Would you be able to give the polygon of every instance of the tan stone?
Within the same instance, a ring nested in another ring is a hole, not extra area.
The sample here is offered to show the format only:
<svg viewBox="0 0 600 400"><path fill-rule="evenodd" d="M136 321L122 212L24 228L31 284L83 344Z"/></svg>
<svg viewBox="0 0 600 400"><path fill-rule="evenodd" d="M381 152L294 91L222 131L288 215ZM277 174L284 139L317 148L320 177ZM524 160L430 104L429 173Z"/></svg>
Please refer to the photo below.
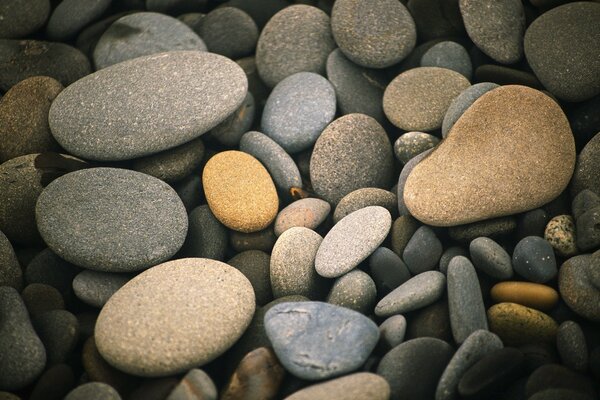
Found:
<svg viewBox="0 0 600 400"><path fill-rule="evenodd" d="M543 311L547 311L553 308L558 302L559 296L556 290L551 287L545 285L529 282L507 281L498 283L491 288L491 296L494 301L498 303L505 302L515 303Z"/></svg>
<svg viewBox="0 0 600 400"><path fill-rule="evenodd" d="M285 400L327 400L331 399L344 400L388 400L390 397L390 386L384 378L376 374L365 372L361 372L348 375L322 383L313 385L305 388L285 398Z"/></svg>
<svg viewBox="0 0 600 400"><path fill-rule="evenodd" d="M505 302L494 305L488 309L487 314L490 331L498 335L506 346L517 346L527 344L543 342L550 343L554 342L558 325L550 316L537 310L514 303Z"/></svg>

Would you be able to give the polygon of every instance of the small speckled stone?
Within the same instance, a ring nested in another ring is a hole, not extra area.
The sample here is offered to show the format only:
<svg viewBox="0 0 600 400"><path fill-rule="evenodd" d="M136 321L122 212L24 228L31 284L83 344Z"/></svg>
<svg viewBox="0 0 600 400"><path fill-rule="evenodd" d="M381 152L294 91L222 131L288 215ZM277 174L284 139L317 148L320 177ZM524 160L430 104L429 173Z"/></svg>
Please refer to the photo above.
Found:
<svg viewBox="0 0 600 400"><path fill-rule="evenodd" d="M464 47L457 43L452 41L445 41L436 44L426 51L421 58L420 67L437 67L450 69L459 73L469 80L471 80L472 70L471 60L468 53Z"/></svg>
<svg viewBox="0 0 600 400"><path fill-rule="evenodd" d="M84 27L92 22L103 14L111 4L111 0L90 0L85 2L81 2L77 0L63 0L53 11L48 21L46 28L46 33L49 39L59 41L64 41L71 38Z"/></svg>
<svg viewBox="0 0 600 400"><path fill-rule="evenodd" d="M326 201L315 198L308 198L295 201L280 211L277 216L274 225L274 232L276 236L280 236L285 231L293 227L303 227L314 230L326 219L330 212L331 206Z"/></svg>
<svg viewBox="0 0 600 400"><path fill-rule="evenodd" d="M430 131L440 128L444 117L452 100L470 85L468 80L459 73L448 69L435 67L419 67L404 72L397 76L387 87L384 94L383 103L384 112L390 121L399 128L411 131Z"/></svg>
<svg viewBox="0 0 600 400"><path fill-rule="evenodd" d="M569 308L581 316L585 318L596 322L600 321L600 292L590 278L593 276L591 269L598 269L598 261L594 262L593 256L588 254L573 257L563 263L559 270L558 282L560 295Z"/></svg>
<svg viewBox="0 0 600 400"><path fill-rule="evenodd" d="M355 211L368 206L380 206L386 208L392 215L396 214L397 206L397 198L395 194L386 190L377 188L361 188L350 193L343 197L336 206L333 216L333 220L334 224L340 221L341 219Z"/></svg>
<svg viewBox="0 0 600 400"><path fill-rule="evenodd" d="M201 205L192 210L188 216L189 224L187 236L181 250L181 254L186 257L194 257L214 259L221 261L224 259L228 241L228 233L226 228L215 218L208 205Z"/></svg>
<svg viewBox="0 0 600 400"><path fill-rule="evenodd" d="M269 174L259 161L246 153L238 151L225 151L213 156L207 163L203 171L202 179L206 198L211 210L219 221L229 228L246 233L259 231L267 227L276 217L279 205L279 201L274 184Z"/></svg>
<svg viewBox="0 0 600 400"><path fill-rule="evenodd" d="M335 379L319 384L310 386L300 390L285 398L285 400L326 400L334 398L337 400L388 400L390 393L389 384L380 376L372 373L364 372L360 372Z"/></svg>
<svg viewBox="0 0 600 400"><path fill-rule="evenodd" d="M535 236L529 236L518 242L513 252L512 261L515 272L530 281L538 283L543 283L547 282L555 277L557 273L557 268L556 261L553 249L549 242L542 238Z"/></svg>
<svg viewBox="0 0 600 400"><path fill-rule="evenodd" d="M244 274L253 286L257 305L262 306L271 301L273 298L270 279L270 255L260 250L248 250L237 254L226 263L234 267Z"/></svg>
<svg viewBox="0 0 600 400"><path fill-rule="evenodd" d="M500 280L505 280L509 279L513 276L513 272L510 255L497 243L491 239L486 237L479 237L471 242L469 246L469 253L474 266L481 270L491 277Z"/></svg>
<svg viewBox="0 0 600 400"><path fill-rule="evenodd" d="M90 383L85 383L77 387L68 393L64 400L84 400L88 399L105 400L121 400L121 397L114 388L107 384L99 382L88 382Z"/></svg>
<svg viewBox="0 0 600 400"><path fill-rule="evenodd" d="M3 20L0 26L0 38L15 38L24 37L38 30L44 25L48 18L51 9L50 0L12 0L8 1L4 1L0 7L0 12L3 16Z"/></svg>
<svg viewBox="0 0 600 400"><path fill-rule="evenodd" d="M346 374L359 368L365 361L377 343L379 336L377 325L365 316L353 310L321 302L293 302L275 305L265 314L265 329L277 356L287 371L300 378L308 380L320 380Z"/></svg>
<svg viewBox="0 0 600 400"><path fill-rule="evenodd" d="M375 314L380 317L388 317L395 314L400 314L421 308L433 303L439 299L444 294L446 282L446 277L438 271L428 271L417 275L407 281L394 290L379 301L375 308Z"/></svg>
<svg viewBox="0 0 600 400"><path fill-rule="evenodd" d="M379 296L383 297L411 278L411 274L407 267L400 257L393 251L385 247L378 247L372 254L369 259L370 274L375 282Z"/></svg>
<svg viewBox="0 0 600 400"><path fill-rule="evenodd" d="M442 127L442 137L447 137L451 129L455 123L470 106L481 96L491 90L499 87L499 85L491 82L481 82L473 85L465 89L457 96L453 99L444 116Z"/></svg>
<svg viewBox="0 0 600 400"><path fill-rule="evenodd" d="M436 136L422 132L407 132L399 137L394 144L394 152L397 159L405 165L409 160L425 151L435 147L440 141Z"/></svg>
<svg viewBox="0 0 600 400"><path fill-rule="evenodd" d="M130 374L151 377L170 375L189 370L192 366L200 366L216 358L236 342L250 323L255 309L255 299L252 286L245 276L234 268L218 261L198 258L188 258L163 263L148 270L135 277L113 295L102 309L96 324L95 337L99 352L109 363Z"/></svg>
<svg viewBox="0 0 600 400"><path fill-rule="evenodd" d="M571 257L577 254L575 224L572 216L568 215L560 215L551 219L546 226L544 234L544 239L553 247L557 254L563 257Z"/></svg>
<svg viewBox="0 0 600 400"><path fill-rule="evenodd" d="M377 295L377 290L373 279L366 273L360 270L353 270L336 279L327 297L328 303L344 307L369 315L372 311L376 301Z"/></svg>
<svg viewBox="0 0 600 400"><path fill-rule="evenodd" d="M189 371L167 397L166 400L217 400L218 396L218 391L211 377L202 370L195 368Z"/></svg>
<svg viewBox="0 0 600 400"><path fill-rule="evenodd" d="M443 249L442 244L432 229L427 226L420 226L415 232L407 244L403 252L402 258L410 271L414 275L434 269L437 265L442 254Z"/></svg>
<svg viewBox="0 0 600 400"><path fill-rule="evenodd" d="M220 54L232 59L237 59L253 53L259 36L259 32L255 22L247 13L236 7L221 7L211 11L203 18L200 26L197 32L204 41L209 52Z"/></svg>
<svg viewBox="0 0 600 400"><path fill-rule="evenodd" d="M499 303L489 308L487 314L490 330L499 336L505 345L512 346L542 342L549 343L554 342L558 325L551 317L544 313L515 303Z"/></svg>
<svg viewBox="0 0 600 400"><path fill-rule="evenodd" d="M21 290L23 285L23 273L20 265L12 245L6 236L0 230L0 286L9 286L14 288L17 290Z"/></svg>
<svg viewBox="0 0 600 400"><path fill-rule="evenodd" d="M380 332L380 341L385 344L387 350L395 347L403 342L406 334L407 322L405 317L401 315L393 315L380 324L379 328Z"/></svg>
<svg viewBox="0 0 600 400"><path fill-rule="evenodd" d="M101 308L115 292L127 283L131 279L131 275L119 274L115 273L86 270L79 273L73 280L73 290L76 296L85 303L97 308Z"/></svg>
<svg viewBox="0 0 600 400"><path fill-rule="evenodd" d="M585 336L579 324L573 321L565 321L558 327L556 339L557 339L557 349L562 361L567 367L577 371L584 372L587 370L588 364L588 350Z"/></svg>
<svg viewBox="0 0 600 400"><path fill-rule="evenodd" d="M389 211L379 206L369 206L353 212L338 222L324 238L317 252L315 260L315 270L322 276L330 278L338 277L353 269L373 252L385 239L391 227L391 217Z"/></svg>
<svg viewBox="0 0 600 400"><path fill-rule="evenodd" d="M505 302L516 303L528 307L544 311L548 311L555 307L559 299L557 291L549 286L539 284L530 282L509 281L500 282L493 286L491 290L491 296L494 301L498 303Z"/></svg>

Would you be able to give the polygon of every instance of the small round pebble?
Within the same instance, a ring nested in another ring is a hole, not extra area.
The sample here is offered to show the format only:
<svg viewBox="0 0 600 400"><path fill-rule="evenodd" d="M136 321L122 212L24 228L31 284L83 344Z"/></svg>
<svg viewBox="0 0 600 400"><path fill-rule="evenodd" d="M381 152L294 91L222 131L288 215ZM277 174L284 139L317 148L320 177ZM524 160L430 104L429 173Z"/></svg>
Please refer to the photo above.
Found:
<svg viewBox="0 0 600 400"><path fill-rule="evenodd" d="M491 297L495 302L500 303L504 302L515 303L542 311L548 311L555 307L559 299L558 292L552 287L540 284L530 282L510 281L506 281L498 283L491 288Z"/></svg>
<svg viewBox="0 0 600 400"><path fill-rule="evenodd" d="M333 216L334 225L341 220L341 219L355 211L368 206L380 206L386 208L392 215L396 214L397 206L397 199L396 194L386 190L377 188L361 188L350 193L343 197L336 206Z"/></svg>
<svg viewBox="0 0 600 400"><path fill-rule="evenodd" d="M590 279L592 274L590 269L599 267L594 262L591 255L581 255L570 258L562 265L559 271L558 282L560 296L572 311L585 318L596 322L600 321L600 292Z"/></svg>
<svg viewBox="0 0 600 400"><path fill-rule="evenodd" d="M577 254L578 250L576 244L576 238L575 225L573 217L569 215L559 215L551 219L546 226L544 234L544 238L554 249L559 256L566 257L571 257Z"/></svg>
<svg viewBox="0 0 600 400"><path fill-rule="evenodd" d="M390 395L390 388L388 383L379 375L367 372L359 372L335 379L319 384L310 386L300 390L285 398L285 400L326 400L334 398L338 400L388 400Z"/></svg>
<svg viewBox="0 0 600 400"><path fill-rule="evenodd" d="M557 341L557 348L561 359L566 366L576 371L586 372L588 365L588 349L584 333L580 325L573 321L565 321L558 327L556 339Z"/></svg>
<svg viewBox="0 0 600 400"><path fill-rule="evenodd" d="M493 278L500 280L505 280L510 279L513 275L512 265L510 256L498 243L487 237L479 237L471 242L469 246L469 253L474 266L481 270Z"/></svg>
<svg viewBox="0 0 600 400"><path fill-rule="evenodd" d="M353 270L336 279L327 297L328 303L344 307L354 310L366 315L371 313L375 304L377 296L377 290L373 279L366 273L360 270Z"/></svg>
<svg viewBox="0 0 600 400"><path fill-rule="evenodd" d="M107 10L111 3L111 0L91 0L84 2L76 0L63 0L53 11L48 21L46 28L46 33L48 38L55 41L65 41L73 37L76 33L102 15Z"/></svg>
<svg viewBox="0 0 600 400"><path fill-rule="evenodd" d="M489 308L487 314L490 330L498 335L502 340L504 344L509 346L520 345L543 342L550 343L555 341L558 325L551 317L544 313L515 303L499 303Z"/></svg>
<svg viewBox="0 0 600 400"><path fill-rule="evenodd" d="M370 273L376 285L378 294L382 298L392 291L411 278L411 274L407 267L400 257L393 251L385 247L378 247L369 258Z"/></svg>
<svg viewBox="0 0 600 400"><path fill-rule="evenodd" d="M252 285L255 293L256 301L257 305L262 306L271 301L273 298L270 279L270 255L260 250L248 250L237 254L226 263L237 269L245 275Z"/></svg>
<svg viewBox="0 0 600 400"><path fill-rule="evenodd" d="M453 125L468 108L481 96L491 90L500 86L490 82L483 82L472 85L465 89L457 96L451 102L444 116L442 124L442 137L447 137Z"/></svg>
<svg viewBox="0 0 600 400"><path fill-rule="evenodd" d="M513 252L512 260L514 269L521 276L530 281L538 283L543 283L547 282L555 277L557 273L557 268L556 261L553 249L550 243L544 239L536 236L529 236L518 242Z"/></svg>
<svg viewBox="0 0 600 400"><path fill-rule="evenodd" d="M121 274L88 270L84 270L75 277L72 284L74 293L79 299L85 303L94 307L101 308L115 292L127 283L131 279L130 275Z"/></svg>
<svg viewBox="0 0 600 400"><path fill-rule="evenodd" d="M471 60L467 51L462 45L452 41L445 41L436 44L426 51L421 58L420 65L422 67L437 67L450 69L459 73L469 80L471 80L472 70Z"/></svg>
<svg viewBox="0 0 600 400"><path fill-rule="evenodd" d="M407 132L399 137L394 144L394 152L397 159L404 164L408 163L409 160L425 151L435 147L440 141L437 137L427 133L421 132Z"/></svg>
<svg viewBox="0 0 600 400"><path fill-rule="evenodd" d="M402 258L410 271L414 275L434 269L437 265L443 251L442 243L431 228L427 226L421 226L416 231L408 242L403 252Z"/></svg>
<svg viewBox="0 0 600 400"><path fill-rule="evenodd" d="M203 17L201 24L197 32L205 43L208 51L225 56L232 59L237 59L249 55L254 52L255 47L258 40L259 32L255 22L247 13L236 7L221 7L211 11Z"/></svg>
<svg viewBox="0 0 600 400"><path fill-rule="evenodd" d="M110 385L100 382L89 382L79 386L68 393L64 400L86 400L90 399L99 400L121 400L121 397L117 391Z"/></svg>
<svg viewBox="0 0 600 400"><path fill-rule="evenodd" d="M274 227L274 232L276 236L280 236L285 231L293 227L303 227L314 230L327 218L331 210L329 203L323 200L315 198L301 199L291 203L279 212L275 220Z"/></svg>

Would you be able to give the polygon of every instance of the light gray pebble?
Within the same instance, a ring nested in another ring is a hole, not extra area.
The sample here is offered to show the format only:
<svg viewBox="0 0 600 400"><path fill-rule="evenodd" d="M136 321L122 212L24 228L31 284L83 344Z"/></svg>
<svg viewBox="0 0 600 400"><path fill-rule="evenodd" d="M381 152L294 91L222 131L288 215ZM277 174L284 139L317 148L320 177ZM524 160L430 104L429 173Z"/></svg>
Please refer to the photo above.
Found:
<svg viewBox="0 0 600 400"><path fill-rule="evenodd" d="M380 300L375 309L375 314L380 317L388 317L395 314L400 314L419 309L431 304L441 298L444 293L446 284L446 277L438 271L427 271L413 277L404 283Z"/></svg>

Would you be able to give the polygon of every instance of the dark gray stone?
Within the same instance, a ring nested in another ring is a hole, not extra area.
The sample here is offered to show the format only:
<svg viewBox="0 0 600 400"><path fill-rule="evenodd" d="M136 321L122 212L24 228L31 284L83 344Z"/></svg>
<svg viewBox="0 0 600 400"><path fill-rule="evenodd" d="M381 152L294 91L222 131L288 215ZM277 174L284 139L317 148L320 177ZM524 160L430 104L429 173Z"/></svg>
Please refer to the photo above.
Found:
<svg viewBox="0 0 600 400"><path fill-rule="evenodd" d="M388 317L395 314L400 314L419 309L429 305L440 299L444 293L446 285L446 277L438 271L426 271L415 276L398 287L379 301L375 308L375 314L380 317Z"/></svg>
<svg viewBox="0 0 600 400"><path fill-rule="evenodd" d="M458 246L453 246L444 250L440 258L439 265L439 269L443 274L447 274L448 266L453 257L462 256L469 257L469 252L462 247Z"/></svg>
<svg viewBox="0 0 600 400"><path fill-rule="evenodd" d="M586 372L588 365L588 349L584 333L580 325L573 321L566 321L561 323L558 329L556 338L557 342L557 348L561 359L565 366L576 371L582 372Z"/></svg>
<svg viewBox="0 0 600 400"><path fill-rule="evenodd" d="M479 237L471 242L469 246L469 251L473 265L491 277L500 280L509 280L513 275L512 263L510 255L497 243L491 239L486 237Z"/></svg>
<svg viewBox="0 0 600 400"><path fill-rule="evenodd" d="M411 159L427 150L434 148L440 141L437 137L427 133L421 132L407 132L399 137L394 144L394 152L397 159L404 164L408 163Z"/></svg>
<svg viewBox="0 0 600 400"><path fill-rule="evenodd" d="M600 180L597 173L597 167L600 162L600 132L598 132L585 146L578 155L574 172L571 182L571 192L572 196L579 194L582 190L588 189L600 196Z"/></svg>
<svg viewBox="0 0 600 400"><path fill-rule="evenodd" d="M75 379L73 369L69 366L65 364L57 364L45 370L43 374L39 378L33 387L29 399L32 400L62 400L65 396L75 385Z"/></svg>
<svg viewBox="0 0 600 400"><path fill-rule="evenodd" d="M44 25L50 13L51 7L49 0L8 0L1 3L0 8L0 15L4 16L0 27L0 38L17 38L24 37L37 31Z"/></svg>
<svg viewBox="0 0 600 400"><path fill-rule="evenodd" d="M564 366L556 364L547 364L537 369L529 376L525 389L528 400L536 394L551 388L556 389L564 389L576 392L581 395L585 395L592 399L597 397L597 393L591 380L588 376L572 371Z"/></svg>
<svg viewBox="0 0 600 400"><path fill-rule="evenodd" d="M226 263L236 268L246 276L252 285L255 295L257 305L262 306L273 300L273 293L271 288L270 269L271 258L269 254L259 250L247 250L236 255Z"/></svg>
<svg viewBox="0 0 600 400"><path fill-rule="evenodd" d="M153 11L167 14L173 14L177 15L183 13L205 9L207 1L205 0L145 0L145 6L149 11ZM137 0L143 2L144 0Z"/></svg>
<svg viewBox="0 0 600 400"><path fill-rule="evenodd" d="M599 206L600 206L600 197L596 193L589 189L584 189L577 194L574 198L572 204L572 215L575 220L588 211Z"/></svg>
<svg viewBox="0 0 600 400"><path fill-rule="evenodd" d="M600 322L600 292L591 279L593 275L591 272L592 268L598 268L598 261L594 262L593 256L588 254L573 257L563 263L559 270L558 283L560 295L569 308L579 315L589 320Z"/></svg>
<svg viewBox="0 0 600 400"><path fill-rule="evenodd" d="M248 91L241 105L223 121L211 130L209 134L222 144L226 146L239 146L241 138L251 127L254 121L256 110L256 105L254 96L252 92Z"/></svg>
<svg viewBox="0 0 600 400"><path fill-rule="evenodd" d="M366 273L360 270L355 269L347 273L336 279L327 297L328 303L344 307L354 310L366 315L370 315L376 302L377 294L377 290L373 279Z"/></svg>
<svg viewBox="0 0 600 400"><path fill-rule="evenodd" d="M196 207L188 216L189 225L186 239L181 249L181 255L185 257L194 257L215 259L221 261L224 259L228 240L228 234L227 230L216 218L210 210L207 204Z"/></svg>
<svg viewBox="0 0 600 400"><path fill-rule="evenodd" d="M600 205L579 216L576 221L576 239L577 247L582 251L588 251L598 249L600 246Z"/></svg>
<svg viewBox="0 0 600 400"><path fill-rule="evenodd" d="M253 19L245 12L238 8L226 6L212 10L202 19L201 26L196 31L206 44L208 51L222 55L232 59L237 59L249 55L253 53L257 43L259 34L257 26Z"/></svg>
<svg viewBox="0 0 600 400"><path fill-rule="evenodd" d="M519 216L517 222L517 229L516 234L518 241L528 236L535 236L544 237L545 228L550 219L546 211L542 208L538 208L527 212Z"/></svg>
<svg viewBox="0 0 600 400"><path fill-rule="evenodd" d="M460 73L469 80L471 80L472 72L472 66L469 54L463 46L453 41L444 41L436 44L426 51L421 58L420 66L425 67L438 67L450 69Z"/></svg>
<svg viewBox="0 0 600 400"><path fill-rule="evenodd" d="M34 283L26 286L21 295L23 300L30 315L33 316L38 315L53 310L63 310L65 307L64 299L60 292L55 288L46 284Z"/></svg>
<svg viewBox="0 0 600 400"><path fill-rule="evenodd" d="M448 343L453 343L447 300L445 295L441 300L437 302L418 310L411 316L410 323L407 327L407 338L410 339L426 337L436 338L444 341Z"/></svg>
<svg viewBox="0 0 600 400"><path fill-rule="evenodd" d="M385 247L378 247L372 254L369 259L370 273L376 285L379 297L383 297L404 283L411 278L410 272L405 264L397 254L391 250Z"/></svg>
<svg viewBox="0 0 600 400"><path fill-rule="evenodd" d="M420 42L427 42L437 38L442 38L455 37L460 35L464 35L464 27L457 0L409 0L406 5L414 19L417 30L417 36Z"/></svg>
<svg viewBox="0 0 600 400"><path fill-rule="evenodd" d="M437 237L434 231L429 226L421 226L413 235L405 247L402 258L413 275L419 274L423 272L432 270L437 266L443 251L442 243Z"/></svg>
<svg viewBox="0 0 600 400"><path fill-rule="evenodd" d="M506 216L467 224L449 227L448 232L451 239L461 243L468 244L473 240L479 237L489 237L493 239L509 235L516 229L517 224L515 216Z"/></svg>
<svg viewBox="0 0 600 400"><path fill-rule="evenodd" d="M442 125L442 136L445 138L449 134L451 129L454 124L467 109L480 97L487 92L499 87L499 85L491 82L483 82L472 85L460 93L451 103L444 117Z"/></svg>
<svg viewBox="0 0 600 400"><path fill-rule="evenodd" d="M70 292L72 288L72 281L80 270L74 265L57 256L51 249L47 248L40 252L30 261L25 270L25 279L28 284L37 283L47 284L55 288L64 295Z"/></svg>
<svg viewBox="0 0 600 400"><path fill-rule="evenodd" d="M404 198L404 190L406 181L408 177L416 165L430 153L433 149L429 149L413 157L406 163L402 169L398 179L397 188L398 208L400 216L409 216L411 215L405 203Z"/></svg>
<svg viewBox="0 0 600 400"><path fill-rule="evenodd" d="M89 0L85 1L73 0L62 0L56 7L51 14L46 27L46 33L49 39L59 41L65 41L75 36L84 27L100 17L108 8L113 0Z"/></svg>
<svg viewBox="0 0 600 400"><path fill-rule="evenodd" d="M205 197L198 194L203 194L202 183L200 175L192 174L177 183L173 186L185 206L188 213L190 213L201 204Z"/></svg>
<svg viewBox="0 0 600 400"><path fill-rule="evenodd" d="M539 283L543 283L547 282L555 277L557 273L557 266L553 248L545 239L535 236L529 236L518 242L513 252L512 261L514 270L522 277L533 282Z"/></svg>
<svg viewBox="0 0 600 400"><path fill-rule="evenodd" d="M229 230L230 243L233 249L237 252L241 252L247 250L261 250L270 253L277 239L274 233L272 225L270 226L261 231L249 233L245 233L232 230Z"/></svg>
<svg viewBox="0 0 600 400"><path fill-rule="evenodd" d="M49 366L66 362L67 358L71 355L79 339L79 328L77 318L71 313L65 310L52 310L33 317L32 323L46 350L47 362Z"/></svg>
<svg viewBox="0 0 600 400"><path fill-rule="evenodd" d="M335 209L333 216L334 225L341 220L341 219L355 211L368 206L380 206L386 208L394 218L397 210L397 199L396 194L386 190L377 188L361 188L349 193L340 200Z"/></svg>
<svg viewBox="0 0 600 400"><path fill-rule="evenodd" d="M321 302L296 302L278 304L270 309L265 316L265 328L277 357L285 368L294 375L300 378L310 380L320 380L342 375L357 370L365 361L379 340L379 331L377 325L365 316L353 310Z"/></svg>
<svg viewBox="0 0 600 400"><path fill-rule="evenodd" d="M0 286L9 286L19 291L23 288L23 273L20 265L12 245L4 233L0 232Z"/></svg>
<svg viewBox="0 0 600 400"><path fill-rule="evenodd" d="M130 275L107 272L84 270L77 275L73 281L73 290L75 295L83 302L94 307L101 308L113 294L132 278Z"/></svg>
<svg viewBox="0 0 600 400"><path fill-rule="evenodd" d="M384 343L386 347L386 350L392 349L403 342L406 334L407 322L404 316L400 315L393 315L380 324L379 328L380 332L380 342Z"/></svg>
<svg viewBox="0 0 600 400"><path fill-rule="evenodd" d="M107 384L99 382L88 382L77 387L68 393L64 400L87 400L91 399L98 400L121 400L121 397L113 387Z"/></svg>
<svg viewBox="0 0 600 400"><path fill-rule="evenodd" d="M228 0L224 5L241 9L250 15L261 30L269 20L278 12L284 8L288 7L291 3L286 0L256 0L250 2L246 0Z"/></svg>
<svg viewBox="0 0 600 400"><path fill-rule="evenodd" d="M129 10L113 14L99 21L88 26L81 31L77 37L75 46L92 60L93 58L93 53L96 45L103 34L115 21L126 15L138 12L138 10Z"/></svg>

